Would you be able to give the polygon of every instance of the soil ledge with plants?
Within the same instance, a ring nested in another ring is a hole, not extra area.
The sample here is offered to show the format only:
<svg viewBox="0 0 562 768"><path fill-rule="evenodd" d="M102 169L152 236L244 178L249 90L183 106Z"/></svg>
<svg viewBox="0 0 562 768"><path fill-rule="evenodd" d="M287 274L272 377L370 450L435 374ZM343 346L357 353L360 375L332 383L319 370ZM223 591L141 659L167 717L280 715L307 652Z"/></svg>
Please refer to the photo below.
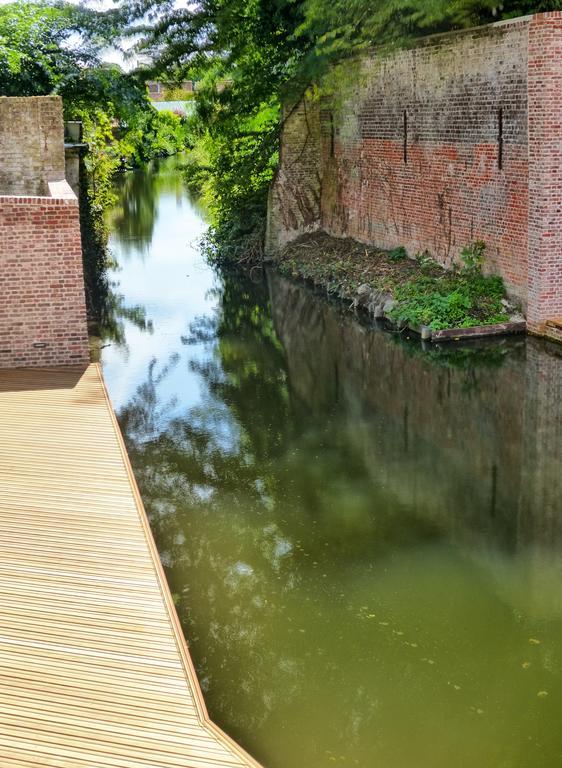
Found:
<svg viewBox="0 0 562 768"><path fill-rule="evenodd" d="M397 328L414 330L428 340L520 332L525 331L525 321L519 305L507 296L502 279L496 275L484 275L482 270L486 246L480 240L462 249L459 263L447 271L426 252L411 259L404 248L386 251L348 239L339 239L322 232L304 235L287 245L277 258L277 265L282 274L304 280L336 297L349 302L353 308L362 309L374 317L383 319Z"/></svg>

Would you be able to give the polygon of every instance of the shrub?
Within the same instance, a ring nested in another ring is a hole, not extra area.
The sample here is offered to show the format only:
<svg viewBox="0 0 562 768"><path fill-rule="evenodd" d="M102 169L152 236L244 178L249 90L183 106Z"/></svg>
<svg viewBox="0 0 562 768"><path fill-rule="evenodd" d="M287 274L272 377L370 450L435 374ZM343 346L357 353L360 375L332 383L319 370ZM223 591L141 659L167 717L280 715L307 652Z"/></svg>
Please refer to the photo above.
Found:
<svg viewBox="0 0 562 768"><path fill-rule="evenodd" d="M485 243L477 242L462 250L461 257L465 266L458 272L453 272L438 276L424 274L398 287L393 294L397 305L390 313L391 318L402 325L420 326L425 324L435 330L456 327L466 327L503 322L509 319L502 304L505 293L503 282L499 276L484 276L481 271L485 247Z"/></svg>

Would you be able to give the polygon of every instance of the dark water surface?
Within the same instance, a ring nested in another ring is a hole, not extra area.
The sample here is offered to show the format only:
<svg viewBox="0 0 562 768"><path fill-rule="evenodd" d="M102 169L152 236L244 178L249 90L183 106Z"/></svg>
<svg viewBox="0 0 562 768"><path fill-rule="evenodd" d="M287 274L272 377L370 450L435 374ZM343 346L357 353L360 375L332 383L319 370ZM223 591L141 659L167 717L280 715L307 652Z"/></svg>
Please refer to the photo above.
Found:
<svg viewBox="0 0 562 768"><path fill-rule="evenodd" d="M370 330L305 289L272 274L265 282L212 273L196 246L205 226L201 212L188 198L173 159L159 168L122 177L119 203L111 218L111 247L117 263L112 344L103 350L104 371L212 717L269 768L324 768L331 765L396 768L560 768L562 760L562 360L556 350L531 339L499 342L477 350L427 353L386 333Z"/></svg>

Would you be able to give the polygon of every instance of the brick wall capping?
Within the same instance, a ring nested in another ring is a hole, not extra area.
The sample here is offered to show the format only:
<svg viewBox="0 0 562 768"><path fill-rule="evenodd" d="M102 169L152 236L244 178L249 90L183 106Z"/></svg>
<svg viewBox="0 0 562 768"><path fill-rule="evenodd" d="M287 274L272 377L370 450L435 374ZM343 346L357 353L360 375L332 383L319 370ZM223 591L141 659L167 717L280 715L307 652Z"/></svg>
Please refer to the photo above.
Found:
<svg viewBox="0 0 562 768"><path fill-rule="evenodd" d="M55 199L72 200L77 201L76 196L65 178L60 180L47 182L51 198Z"/></svg>
<svg viewBox="0 0 562 768"><path fill-rule="evenodd" d="M487 31L505 27L507 28L519 25L527 25L533 18L533 14L529 14L506 19L500 20L471 27L425 35L412 41L412 47L425 44L432 44L435 40L453 37L457 38L463 35L469 35L477 33L486 33ZM534 15L547 16L551 14L546 13L544 14L536 14Z"/></svg>
<svg viewBox="0 0 562 768"><path fill-rule="evenodd" d="M48 186L50 195L38 195L34 196L18 195L6 195L0 194L0 208L7 204L28 205L78 205L78 199L66 179L48 182Z"/></svg>
<svg viewBox="0 0 562 768"><path fill-rule="evenodd" d="M421 36L408 41L405 45L397 47L405 51L425 46L430 46L441 40L446 40L450 38L457 38L464 35L484 34L491 29L516 27L528 25L536 17L556 17L560 12L547 12L540 14L529 14L461 29L444 31ZM374 57L380 54L383 56L390 55L396 51L396 47L371 45L351 57L347 61L360 61L370 56Z"/></svg>

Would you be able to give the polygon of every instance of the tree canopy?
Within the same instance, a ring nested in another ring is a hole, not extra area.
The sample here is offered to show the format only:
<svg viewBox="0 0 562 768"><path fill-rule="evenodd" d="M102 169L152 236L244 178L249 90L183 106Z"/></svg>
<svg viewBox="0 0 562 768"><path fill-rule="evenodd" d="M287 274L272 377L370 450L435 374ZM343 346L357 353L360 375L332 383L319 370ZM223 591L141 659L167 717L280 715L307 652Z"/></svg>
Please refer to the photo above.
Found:
<svg viewBox="0 0 562 768"><path fill-rule="evenodd" d="M562 0L440 0L195 0L182 9L170 0L120 0L129 30L139 37L138 47L151 63L151 72L180 80L190 76L198 81L197 101L210 207L214 214L214 246L230 245L241 239L241 252L254 250L263 233L267 190L277 162L277 140L281 123L281 102L298 99L311 84L319 85L334 64L355 56L365 49L404 45L421 35L453 29L459 29L535 11L562 8Z"/></svg>
<svg viewBox="0 0 562 768"><path fill-rule="evenodd" d="M99 12L80 5L75 5L61 1L47 2L40 0L36 2L19 1L0 6L0 92L4 95L40 95L52 92L63 85L66 79L83 69L100 66L100 53L117 34L119 12Z"/></svg>
<svg viewBox="0 0 562 768"><path fill-rule="evenodd" d="M101 11L86 0L77 5L61 0L16 1L0 8L0 95L62 94L67 117L91 115L94 105L106 115L104 134L109 141L109 125L113 119L130 128L136 123L136 142L147 133L143 122L149 110L144 82L150 76L164 77L170 84L189 78L197 80L197 118L189 128L198 135L197 178L202 179L214 219L215 242L243 242L242 248L254 250L263 233L267 190L277 163L277 141L281 124L281 103L299 98L310 85L319 85L335 63L355 56L364 49L404 45L420 35L457 29L532 12L562 8L562 0L313 0L193 0L181 8L174 0L117 0L109 10ZM146 64L132 74L102 63L103 48L124 36L129 35ZM137 153L141 160L146 152Z"/></svg>

